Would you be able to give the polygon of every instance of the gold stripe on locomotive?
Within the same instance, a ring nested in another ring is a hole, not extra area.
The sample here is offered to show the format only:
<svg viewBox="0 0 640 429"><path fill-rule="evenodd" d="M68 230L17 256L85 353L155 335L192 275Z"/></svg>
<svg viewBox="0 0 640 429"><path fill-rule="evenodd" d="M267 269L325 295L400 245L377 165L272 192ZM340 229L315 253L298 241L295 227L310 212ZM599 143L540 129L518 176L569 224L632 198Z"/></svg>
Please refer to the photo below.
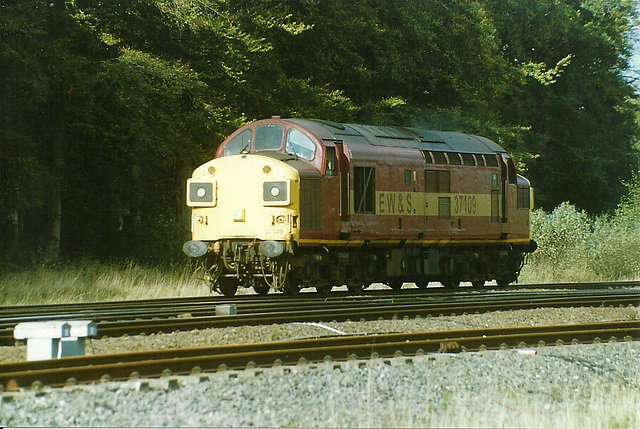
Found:
<svg viewBox="0 0 640 429"><path fill-rule="evenodd" d="M442 198L448 198L448 202L450 209L450 215L454 217L491 217L491 194L465 194L443 193L400 192L386 191L376 191L375 214L382 216L431 216L436 217L440 214L439 207Z"/></svg>

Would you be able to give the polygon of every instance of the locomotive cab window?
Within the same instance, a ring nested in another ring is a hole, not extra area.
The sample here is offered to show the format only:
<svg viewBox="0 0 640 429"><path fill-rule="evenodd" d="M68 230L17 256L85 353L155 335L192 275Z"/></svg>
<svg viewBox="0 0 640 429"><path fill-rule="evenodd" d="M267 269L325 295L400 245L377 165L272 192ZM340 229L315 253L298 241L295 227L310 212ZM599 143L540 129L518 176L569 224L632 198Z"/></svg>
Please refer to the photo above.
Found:
<svg viewBox="0 0 640 429"><path fill-rule="evenodd" d="M336 176L336 147L325 147L325 176L330 176L328 177Z"/></svg>
<svg viewBox="0 0 640 429"><path fill-rule="evenodd" d="M375 169L372 167L354 167L354 213L359 214L371 214L375 213Z"/></svg>
<svg viewBox="0 0 640 429"><path fill-rule="evenodd" d="M412 183L412 171L409 169L405 169L404 172L404 183L406 186L410 186Z"/></svg>
<svg viewBox="0 0 640 429"><path fill-rule="evenodd" d="M308 161L312 160L315 156L316 147L312 140L304 134L296 129L290 129L287 135L285 150L288 154L294 155Z"/></svg>
<svg viewBox="0 0 640 429"><path fill-rule="evenodd" d="M277 151L281 149L283 136L284 132L283 127L274 125L269 125L263 126L257 128L255 133L254 146L255 151Z"/></svg>
<svg viewBox="0 0 640 429"><path fill-rule="evenodd" d="M224 146L223 151L223 156L233 155L242 153L244 151L249 151L251 143L251 130L245 130L236 136L232 139Z"/></svg>

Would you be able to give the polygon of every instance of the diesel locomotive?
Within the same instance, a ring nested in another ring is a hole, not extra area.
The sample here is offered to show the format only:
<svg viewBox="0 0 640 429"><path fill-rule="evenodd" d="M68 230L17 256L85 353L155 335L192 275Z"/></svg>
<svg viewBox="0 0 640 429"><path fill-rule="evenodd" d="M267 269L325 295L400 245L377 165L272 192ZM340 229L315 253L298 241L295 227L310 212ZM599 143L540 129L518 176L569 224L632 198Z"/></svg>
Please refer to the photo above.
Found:
<svg viewBox="0 0 640 429"><path fill-rule="evenodd" d="M527 253L536 249L530 234L530 213L533 203L533 192L529 181L517 173L514 161L504 149L489 139L460 133L431 131L413 128L370 126L309 119L284 119L274 117L249 123L236 131L220 145L214 159L196 168L187 182L186 203L192 208L191 227L193 238L182 247L186 254L202 260L210 289L226 296L233 296L239 287L251 287L260 295L273 290L295 295L304 287L313 287L321 294L328 294L335 285L344 285L355 294L376 281L398 290L407 281L423 288L434 281L452 289L465 281L477 287L493 280L503 287L517 279Z"/></svg>

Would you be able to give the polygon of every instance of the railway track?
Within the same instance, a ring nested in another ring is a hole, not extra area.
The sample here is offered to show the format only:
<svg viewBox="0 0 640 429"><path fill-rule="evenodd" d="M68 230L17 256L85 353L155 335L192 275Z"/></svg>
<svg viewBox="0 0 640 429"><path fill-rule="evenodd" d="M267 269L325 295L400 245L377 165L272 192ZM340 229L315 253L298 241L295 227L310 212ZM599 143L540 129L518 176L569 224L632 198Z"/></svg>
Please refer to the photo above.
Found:
<svg viewBox="0 0 640 429"><path fill-rule="evenodd" d="M31 321L56 317L63 317L68 314L89 314L107 317L121 315L134 315L141 318L158 316L169 315L177 315L185 311L210 312L213 305L226 304L235 304L245 306L268 306L280 303L303 303L309 301L325 300L337 301L345 299L352 299L353 295L345 291L335 291L328 297L319 297L315 292L301 292L299 299L291 298L281 294L271 294L265 297L253 294L241 295L230 298L219 296L175 298L145 300L47 305L0 307L0 321L10 319L17 321ZM552 290L552 291L625 289L640 288L640 281L627 281L625 282L568 283L514 285L506 289L491 286L475 289L462 287L456 291L439 287L430 287L426 289L405 288L398 291L388 290L365 290L361 296L372 298L399 297L405 296L416 297L447 295L458 293L511 293L515 290L520 292L525 291Z"/></svg>
<svg viewBox="0 0 640 429"><path fill-rule="evenodd" d="M414 356L428 353L473 351L532 346L589 343L607 341L640 341L640 324L636 321L624 321L593 324L514 328L371 335L339 337L205 348L166 350L114 355L97 355L56 360L0 364L0 384L6 391L18 390L22 388L37 388L42 385L57 386L80 383L90 383L102 380L125 380L133 378L153 378L171 375L183 375L231 369L237 369L368 358L390 358L396 356Z"/></svg>
<svg viewBox="0 0 640 429"><path fill-rule="evenodd" d="M328 298L316 298L295 299L277 296L267 298L248 295L231 300L217 297L104 303L73 305L26 307L7 307L0 309L0 345L14 345L13 329L16 324L25 321L79 319L90 319L98 322L98 335L113 337L132 335L245 325L271 324L275 323L359 320L375 320L381 318L431 316L550 307L640 305L640 290L624 288L595 288L566 290L562 289L542 292L528 291L486 291L470 293L426 293L422 291L408 289L399 294L389 291L374 291L370 294L359 296L340 295ZM215 316L215 306L223 304L236 305L238 315L229 316Z"/></svg>
<svg viewBox="0 0 640 429"><path fill-rule="evenodd" d="M303 293L300 298L292 298L279 294L272 294L267 297L258 296L253 294L237 296L233 298L217 296L177 298L125 301L45 305L0 307L0 328L4 324L13 322L44 320L66 317L71 314L98 317L104 320L111 319L173 317L188 311L197 315L209 315L215 305L234 304L253 311L271 307L277 309L278 305L302 306L319 301L335 303L345 300L352 302L355 297L347 292L341 291L332 293L329 297L320 297L313 292ZM570 283L518 285L508 289L487 286L481 289L461 288L457 291L438 287L431 287L427 289L408 288L397 291L387 290L366 290L358 299L412 298L421 299L427 297L450 296L458 293L462 294L473 293L481 294L488 293L508 294L542 290L563 291L583 291L640 288L640 282L612 282L610 283Z"/></svg>

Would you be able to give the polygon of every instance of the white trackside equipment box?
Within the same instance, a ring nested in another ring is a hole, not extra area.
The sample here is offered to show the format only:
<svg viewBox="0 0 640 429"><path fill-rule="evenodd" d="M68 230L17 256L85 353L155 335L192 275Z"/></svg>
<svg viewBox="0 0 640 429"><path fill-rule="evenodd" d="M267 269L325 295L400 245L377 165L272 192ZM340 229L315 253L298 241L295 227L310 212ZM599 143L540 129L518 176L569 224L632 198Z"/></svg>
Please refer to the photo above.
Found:
<svg viewBox="0 0 640 429"><path fill-rule="evenodd" d="M21 340L27 339L27 361L44 360L75 356L83 356L85 353L85 348L86 338L97 336L97 323L89 320L76 320L72 321L55 321L33 322L24 322L17 325L14 329L14 338Z"/></svg>

